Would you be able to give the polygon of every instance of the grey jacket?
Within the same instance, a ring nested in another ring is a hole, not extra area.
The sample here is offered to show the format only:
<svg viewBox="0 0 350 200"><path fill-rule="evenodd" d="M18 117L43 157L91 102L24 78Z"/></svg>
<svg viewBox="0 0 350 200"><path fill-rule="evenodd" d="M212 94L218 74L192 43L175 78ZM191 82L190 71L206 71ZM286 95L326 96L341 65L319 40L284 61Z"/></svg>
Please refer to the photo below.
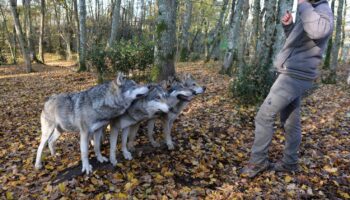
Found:
<svg viewBox="0 0 350 200"><path fill-rule="evenodd" d="M333 31L333 14L328 4L328 0L322 0L313 4L305 2L298 5L298 11L299 18L295 24L284 26L284 30L287 38L283 47L274 61L274 65L280 73L287 74L293 77L305 80L315 80L318 76L318 70L317 68L320 64L322 60L322 55L326 48L329 38Z"/></svg>

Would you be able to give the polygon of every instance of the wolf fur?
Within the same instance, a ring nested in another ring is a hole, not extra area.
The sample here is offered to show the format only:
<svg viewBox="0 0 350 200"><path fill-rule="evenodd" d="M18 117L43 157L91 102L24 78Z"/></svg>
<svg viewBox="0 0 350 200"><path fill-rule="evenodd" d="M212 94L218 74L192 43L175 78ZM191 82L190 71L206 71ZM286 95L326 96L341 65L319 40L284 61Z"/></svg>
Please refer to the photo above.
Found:
<svg viewBox="0 0 350 200"><path fill-rule="evenodd" d="M117 139L119 130L122 130L122 149L123 155L126 159L131 160L132 156L126 147L130 128L142 121L153 118L158 114L162 113L166 113L170 110L167 104L167 92L163 88L158 85L151 88L147 95L133 102L131 106L127 110L124 114L116 118L111 121L110 147L110 161L113 165L117 165L116 154ZM96 141L97 144L101 141Z"/></svg>
<svg viewBox="0 0 350 200"><path fill-rule="evenodd" d="M82 172L88 174L92 171L92 167L89 163L88 156L88 139L93 134L95 141L100 134L105 126L109 123L111 119L123 114L129 107L133 101L141 95L145 95L149 90L147 86L143 86L137 85L134 81L125 79L122 74L118 74L117 78L110 82L96 86L84 91L76 93L64 93L51 96L45 103L44 108L41 114L41 126L42 130L41 141L37 152L35 166L36 170L42 168L41 156L44 147L48 141L51 154L55 155L55 142L63 131L80 133L80 145L82 165ZM107 161L107 158L103 157L99 150L96 158L101 162ZM95 143L95 151L100 148L99 143Z"/></svg>
<svg viewBox="0 0 350 200"><path fill-rule="evenodd" d="M168 100L168 104L170 108L169 112L159 116L156 118L151 118L147 123L148 137L153 147L158 147L161 145L155 141L153 136L154 132L155 120L160 119L162 123L164 138L169 150L173 150L174 146L171 135L171 129L176 118L180 115L182 111L190 102L195 95L201 94L205 92L206 87L200 86L189 73L180 79L181 80L172 78L167 82L169 96ZM128 149L134 149L134 141L139 127L139 123L134 126L130 127L130 136L128 144Z"/></svg>

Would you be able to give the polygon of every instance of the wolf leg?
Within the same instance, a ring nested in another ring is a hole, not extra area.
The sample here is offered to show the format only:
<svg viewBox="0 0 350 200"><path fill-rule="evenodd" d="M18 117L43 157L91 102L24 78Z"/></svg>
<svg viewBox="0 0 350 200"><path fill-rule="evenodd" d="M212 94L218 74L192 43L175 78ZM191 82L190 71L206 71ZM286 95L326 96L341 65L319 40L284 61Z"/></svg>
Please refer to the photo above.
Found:
<svg viewBox="0 0 350 200"><path fill-rule="evenodd" d="M138 122L138 124L131 126L130 129L128 141L128 149L131 151L135 151L134 143L137 133L137 132L139 129L140 124Z"/></svg>
<svg viewBox="0 0 350 200"><path fill-rule="evenodd" d="M58 138L60 137L61 133L62 132L59 132L57 128L55 128L53 133L50 137L48 141L48 145L52 156L55 156L56 152L55 149L55 145Z"/></svg>
<svg viewBox="0 0 350 200"><path fill-rule="evenodd" d="M148 121L147 124L148 137L153 147L160 147L160 144L154 140L153 134L154 134L155 119L152 119Z"/></svg>
<svg viewBox="0 0 350 200"><path fill-rule="evenodd" d="M97 160L101 163L106 162L104 161L108 161L108 159L106 157L102 156L100 148L101 148L101 138L103 134L103 129L99 129L101 130L97 130L95 134L94 132L93 138L94 136L94 147L95 155L97 156Z"/></svg>
<svg viewBox="0 0 350 200"><path fill-rule="evenodd" d="M173 120L164 120L163 123L163 128L165 140L169 150L173 150L174 149L174 145L172 141L171 133L171 129L173 124Z"/></svg>
<svg viewBox="0 0 350 200"><path fill-rule="evenodd" d="M80 148L81 152L82 168L82 172L86 172L84 173L89 174L91 171L92 173L92 167L89 163L88 154L88 147L89 139L88 132L84 131L80 131Z"/></svg>
<svg viewBox="0 0 350 200"><path fill-rule="evenodd" d="M132 160L133 159L131 153L128 151L127 146L127 141L130 129L128 126L126 129L125 127L122 131L122 150L124 158L128 160Z"/></svg>
<svg viewBox="0 0 350 200"><path fill-rule="evenodd" d="M117 127L111 123L111 127L110 140L110 156L109 154L110 161L113 166L116 166L117 162L116 157L116 151L118 135L118 131L119 131Z"/></svg>
<svg viewBox="0 0 350 200"><path fill-rule="evenodd" d="M47 120L43 117L41 117L41 128L42 130L41 141L37 151L35 166L36 169L40 169L42 168L42 164L41 160L42 154L43 149L47 142L53 132L55 128L55 125Z"/></svg>

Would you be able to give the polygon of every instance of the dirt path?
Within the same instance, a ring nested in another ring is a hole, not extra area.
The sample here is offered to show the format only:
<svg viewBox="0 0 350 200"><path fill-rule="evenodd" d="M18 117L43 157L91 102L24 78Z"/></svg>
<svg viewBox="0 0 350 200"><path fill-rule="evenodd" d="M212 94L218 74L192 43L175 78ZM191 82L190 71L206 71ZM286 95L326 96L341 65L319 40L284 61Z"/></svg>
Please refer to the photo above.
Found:
<svg viewBox="0 0 350 200"><path fill-rule="evenodd" d="M119 158L119 164L115 169L109 165L97 167L92 176L77 175L57 185L52 183L69 169L79 169L80 159L78 134L66 133L60 138L57 144L58 155L54 159L46 148L44 152L44 169L38 172L32 168L41 133L39 118L45 97L55 93L83 90L95 84L94 74L86 73L77 74L69 67L50 67L44 70L38 66L36 73L24 74L14 66L0 67L0 190L1 198L28 199L44 198L55 199L65 196L72 199L109 198L124 198L131 194L139 199L172 199L176 198L187 199L193 197L217 199L226 199L232 197L252 198L260 196L264 198L280 199L285 197L296 198L350 198L350 136L350 96L349 87L343 84L335 85L321 85L303 101L303 140L300 150L302 171L294 175L281 173L266 172L257 178L252 180L239 178L237 174L239 170L247 161L253 139L254 119L257 108L238 106L234 98L228 94L229 78L217 74L219 64L187 63L178 65L178 71L192 73L201 83L207 86L207 93L195 99L175 123L173 130L173 137L177 148L173 151L169 151L164 148L157 149L149 148L144 130L139 134L137 146L139 150L134 156L134 160L129 161ZM270 152L271 160L276 162L281 156L284 138L281 130L277 130ZM103 154L108 156L109 146L107 140L103 146ZM160 132L157 128L158 141L162 139ZM90 147L90 156L95 156Z"/></svg>

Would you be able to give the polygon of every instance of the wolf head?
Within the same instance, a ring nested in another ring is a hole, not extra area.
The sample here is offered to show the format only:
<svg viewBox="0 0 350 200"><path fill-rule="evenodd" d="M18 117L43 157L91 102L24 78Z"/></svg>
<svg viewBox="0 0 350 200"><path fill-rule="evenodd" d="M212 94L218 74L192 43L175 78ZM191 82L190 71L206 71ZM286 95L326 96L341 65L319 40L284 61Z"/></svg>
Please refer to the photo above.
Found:
<svg viewBox="0 0 350 200"><path fill-rule="evenodd" d="M188 101L192 100L192 99L196 93L195 91L188 88L184 87L184 85L178 82L174 82L170 84L172 85L167 86L168 90L168 94L170 98L169 99L173 100L173 98L176 98L177 100Z"/></svg>
<svg viewBox="0 0 350 200"><path fill-rule="evenodd" d="M145 98L145 99L147 102L147 112L153 114L160 112L165 113L169 112L169 107L167 103L167 99L168 95L166 91L159 85L152 85L150 90Z"/></svg>
<svg viewBox="0 0 350 200"><path fill-rule="evenodd" d="M181 81L184 87L188 88L194 91L195 93L195 95L204 93L206 89L206 87L205 86L201 86L196 82L192 76L193 75L187 74L185 75L183 75L185 76L181 78Z"/></svg>
<svg viewBox="0 0 350 200"><path fill-rule="evenodd" d="M123 95L126 99L130 99L133 100L141 97L145 95L149 92L149 87L147 86L139 85L135 82L132 80L126 79L124 75L122 73L118 73L117 77L112 81L112 84L115 90L116 90Z"/></svg>

